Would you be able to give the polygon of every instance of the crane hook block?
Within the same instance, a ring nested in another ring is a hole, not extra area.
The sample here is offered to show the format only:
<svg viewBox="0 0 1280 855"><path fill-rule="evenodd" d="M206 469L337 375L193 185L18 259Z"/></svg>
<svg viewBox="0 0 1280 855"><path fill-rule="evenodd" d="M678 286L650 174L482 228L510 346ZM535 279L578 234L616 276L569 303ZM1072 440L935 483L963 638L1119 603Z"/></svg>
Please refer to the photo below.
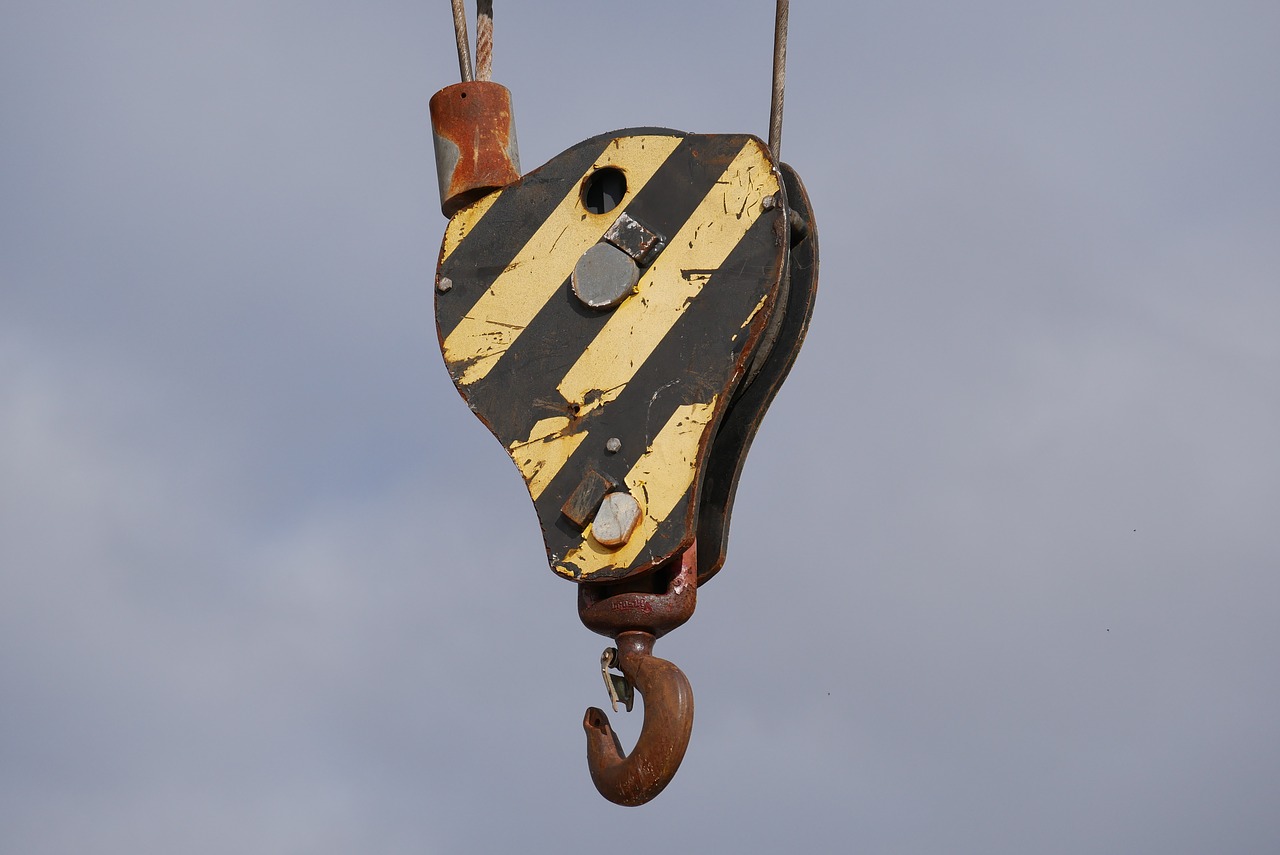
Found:
<svg viewBox="0 0 1280 855"><path fill-rule="evenodd" d="M469 81L447 87L436 93L429 101L442 210L448 218L481 196L518 180L520 169L511 94L507 87L488 81Z"/></svg>
<svg viewBox="0 0 1280 855"><path fill-rule="evenodd" d="M466 152L447 170L458 136L442 134L443 96L469 110L477 82L448 87L432 99L444 210L450 214L436 276L436 321L446 367L465 401L508 451L525 480L540 522L550 566L559 575L580 582L615 582L648 572L698 543L699 583L723 564L734 486L759 421L795 357L808 323L816 287L817 249L807 198L795 172L775 162L766 144L751 135L698 135L652 128L617 131L585 140L523 177L499 181L514 168L514 146L495 172L472 168ZM514 137L500 121L479 135L479 146L496 146Z"/></svg>

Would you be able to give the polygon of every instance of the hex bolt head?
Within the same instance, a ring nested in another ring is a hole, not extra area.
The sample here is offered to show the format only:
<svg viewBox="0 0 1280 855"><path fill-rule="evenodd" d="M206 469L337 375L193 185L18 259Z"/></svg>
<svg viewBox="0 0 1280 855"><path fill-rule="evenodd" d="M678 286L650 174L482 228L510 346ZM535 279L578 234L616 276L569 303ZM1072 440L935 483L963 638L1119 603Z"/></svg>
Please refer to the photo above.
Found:
<svg viewBox="0 0 1280 855"><path fill-rule="evenodd" d="M615 246L604 242L593 245L585 252L574 267L571 278L573 292L583 304L596 309L612 308L618 305L631 294L639 279L639 269L633 259Z"/></svg>
<svg viewBox="0 0 1280 855"><path fill-rule="evenodd" d="M620 439L616 437L612 437L607 440L605 445L606 451L612 454L619 452L621 450L622 444Z"/></svg>
<svg viewBox="0 0 1280 855"><path fill-rule="evenodd" d="M591 533L595 540L607 547L620 547L628 541L638 526L641 515L641 509L636 499L627 492L613 492L605 496L593 519Z"/></svg>
<svg viewBox="0 0 1280 855"><path fill-rule="evenodd" d="M442 294L447 293L453 288L453 281L448 277L441 276L436 283L436 288L437 292Z"/></svg>

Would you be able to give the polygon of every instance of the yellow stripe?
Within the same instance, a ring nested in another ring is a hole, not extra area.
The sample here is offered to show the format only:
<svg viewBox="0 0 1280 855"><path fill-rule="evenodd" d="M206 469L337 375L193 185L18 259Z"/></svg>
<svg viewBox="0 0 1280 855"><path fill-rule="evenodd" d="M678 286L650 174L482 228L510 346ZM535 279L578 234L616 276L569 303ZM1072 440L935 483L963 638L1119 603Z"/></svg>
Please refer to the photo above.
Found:
<svg viewBox="0 0 1280 855"><path fill-rule="evenodd" d="M464 387L484 378L568 277L584 251L598 242L617 217L616 210L597 215L589 213L582 207L579 184L577 183L445 340L443 347L446 363L466 365L457 383ZM623 137L612 141L587 173L609 165L624 171L627 188L621 204L626 204L637 194L682 140L676 136Z"/></svg>
<svg viewBox="0 0 1280 855"><path fill-rule="evenodd" d="M443 264L459 246L467 235L480 221L500 196L502 191L498 190L487 195L459 211L452 217L446 227L441 256L439 264Z"/></svg>
<svg viewBox="0 0 1280 855"><path fill-rule="evenodd" d="M643 517L628 543L613 550L596 541L588 526L583 544L570 551L554 569L562 575L572 576L574 567L584 577L610 567L628 568L645 549L649 541L689 489L695 478L698 450L702 436L714 414L716 399L715 395L709 402L685 405L678 408L624 479L628 489L640 504Z"/></svg>
<svg viewBox="0 0 1280 855"><path fill-rule="evenodd" d="M525 479L532 499L536 501L588 434L587 430L574 434L564 434L571 421L566 417L552 417L538 421L532 429L528 440L513 442L509 447L509 452Z"/></svg>
<svg viewBox="0 0 1280 855"><path fill-rule="evenodd" d="M763 212L762 199L779 191L778 181L762 145L753 139L743 148L637 285L636 293L622 302L557 387L568 402L578 404L580 416L617 398L642 364L646 361L708 280Z"/></svg>

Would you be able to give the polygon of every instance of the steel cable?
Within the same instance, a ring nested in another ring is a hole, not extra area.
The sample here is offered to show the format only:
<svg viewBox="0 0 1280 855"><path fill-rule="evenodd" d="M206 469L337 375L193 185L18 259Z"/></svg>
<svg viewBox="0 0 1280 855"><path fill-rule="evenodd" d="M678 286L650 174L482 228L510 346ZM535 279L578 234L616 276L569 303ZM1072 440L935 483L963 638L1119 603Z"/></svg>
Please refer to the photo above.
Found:
<svg viewBox="0 0 1280 855"><path fill-rule="evenodd" d="M451 0L459 64L462 82L472 82L473 77L465 9L463 4L465 0Z"/></svg>
<svg viewBox="0 0 1280 855"><path fill-rule="evenodd" d="M476 68L476 79L482 81L490 81L492 74L493 48L493 21L492 0L477 0Z"/></svg>
<svg viewBox="0 0 1280 855"><path fill-rule="evenodd" d="M780 162L780 155L785 78L786 50L788 31L789 0L777 0L776 11L773 62L773 75L769 133L769 148L776 162Z"/></svg>

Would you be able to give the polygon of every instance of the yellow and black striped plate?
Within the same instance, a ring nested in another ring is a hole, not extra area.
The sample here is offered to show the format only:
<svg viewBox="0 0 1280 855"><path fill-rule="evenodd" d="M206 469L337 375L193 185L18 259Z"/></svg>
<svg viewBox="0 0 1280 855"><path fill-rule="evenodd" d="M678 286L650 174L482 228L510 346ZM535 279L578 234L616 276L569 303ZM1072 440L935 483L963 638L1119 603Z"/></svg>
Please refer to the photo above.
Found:
<svg viewBox="0 0 1280 855"><path fill-rule="evenodd" d="M635 129L607 134L580 143L528 175L455 214L446 229L437 276L436 315L441 348L450 374L466 402L506 448L525 479L539 517L551 568L559 574L580 581L616 580L645 571L671 558L693 541L705 456L732 394L772 312L787 259L787 231L778 172L764 143L750 135L690 135L663 129ZM656 257L645 259L634 292L612 309L591 309L576 299L570 283L574 265L624 213L666 241ZM637 531L621 547L606 547L562 511L583 479L602 477L638 500L642 515ZM598 169L620 169L627 185L619 205L604 213L591 213L582 190Z"/></svg>

